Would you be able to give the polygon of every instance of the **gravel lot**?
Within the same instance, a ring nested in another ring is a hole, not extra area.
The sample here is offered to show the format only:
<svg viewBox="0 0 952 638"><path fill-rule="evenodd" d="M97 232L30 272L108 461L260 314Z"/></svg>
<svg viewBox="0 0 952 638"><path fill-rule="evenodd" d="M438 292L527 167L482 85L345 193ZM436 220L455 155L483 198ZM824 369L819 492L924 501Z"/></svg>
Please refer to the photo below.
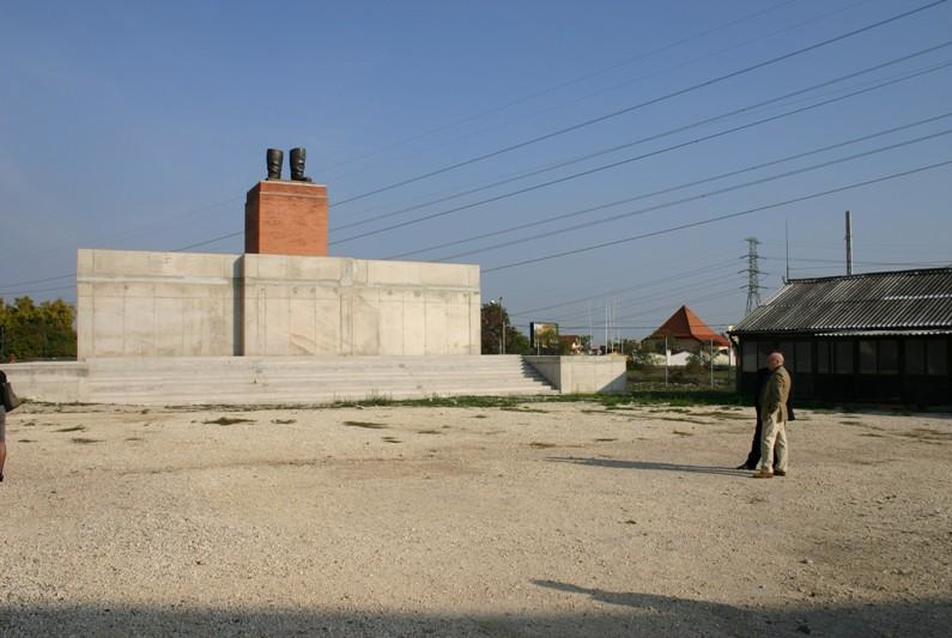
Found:
<svg viewBox="0 0 952 638"><path fill-rule="evenodd" d="M504 408L385 407L249 410L27 405L9 416L7 481L0 485L0 635L150 635L193 634L235 635L688 636L908 636L948 636L952 620L952 421L948 415L897 415L799 410L790 431L790 476L761 482L731 468L743 460L753 428L753 409L711 407L681 408L543 402Z"/></svg>

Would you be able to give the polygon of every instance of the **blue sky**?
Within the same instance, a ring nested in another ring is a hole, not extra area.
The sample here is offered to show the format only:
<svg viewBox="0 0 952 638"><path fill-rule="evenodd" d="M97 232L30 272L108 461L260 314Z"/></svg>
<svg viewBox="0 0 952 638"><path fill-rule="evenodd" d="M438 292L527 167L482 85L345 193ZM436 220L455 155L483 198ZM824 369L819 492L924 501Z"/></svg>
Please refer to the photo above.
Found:
<svg viewBox="0 0 952 638"><path fill-rule="evenodd" d="M564 332L593 332L600 342L609 312L622 335L641 337L685 302L712 324L734 324L744 313L744 237L759 238L766 297L782 283L787 225L793 277L843 273L843 210L854 211L856 272L952 263L952 167L947 166L718 222L516 267L494 268L738 212L952 160L951 116L781 163L657 195L649 194L926 120L952 111L952 66L952 3L948 2L803 54L505 153L371 196L344 200L674 93L929 4L895 0L686 1L677 3L553 2L164 2L12 3L0 23L0 220L0 297L76 298L71 278L77 247L172 250L242 230L244 193L264 176L264 149L307 147L308 173L331 193L332 255L379 259L412 252L412 259L433 260L485 248L456 260L483 266L483 299L500 297L522 327L531 320L561 322ZM652 152L652 156L424 221L413 220ZM936 137L748 187L747 182L930 136ZM441 249L434 246L534 222L535 227ZM192 250L240 253L239 235ZM521 175L622 145L629 147L519 179ZM551 222L554 217L632 197L637 201ZM839 82L830 81L931 48L940 48ZM774 99L824 82L828 85L784 99ZM538 235L576 225L580 228L538 239ZM621 213L639 213L604 223L598 220ZM734 110L736 115L698 124Z"/></svg>

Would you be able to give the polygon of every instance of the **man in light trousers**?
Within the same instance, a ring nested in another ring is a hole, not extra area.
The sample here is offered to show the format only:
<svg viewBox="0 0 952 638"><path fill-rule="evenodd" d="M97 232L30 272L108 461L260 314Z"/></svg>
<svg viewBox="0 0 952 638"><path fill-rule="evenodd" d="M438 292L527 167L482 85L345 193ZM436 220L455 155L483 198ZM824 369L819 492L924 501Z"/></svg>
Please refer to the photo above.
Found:
<svg viewBox="0 0 952 638"><path fill-rule="evenodd" d="M775 475L784 477L787 472L787 446L786 438L787 406L791 385L790 375L783 366L784 360L782 353L774 352L767 357L767 365L772 373L763 390L760 397L761 412L763 419L763 431L761 445L761 458L757 471L753 474L753 478L771 478ZM774 464L775 442L777 458Z"/></svg>

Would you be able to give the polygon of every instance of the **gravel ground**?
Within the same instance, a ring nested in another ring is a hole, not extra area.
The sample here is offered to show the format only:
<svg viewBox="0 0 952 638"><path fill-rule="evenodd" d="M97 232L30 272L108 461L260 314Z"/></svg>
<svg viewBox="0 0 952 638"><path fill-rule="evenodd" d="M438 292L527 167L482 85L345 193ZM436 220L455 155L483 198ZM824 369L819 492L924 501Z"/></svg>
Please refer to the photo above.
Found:
<svg viewBox="0 0 952 638"><path fill-rule="evenodd" d="M711 407L683 408L545 402L506 408L383 407L236 411L28 405L9 416L7 481L0 485L0 635L207 635L712 636L908 636L948 636L952 618L952 421L948 415L896 415L799 410L790 432L790 476L761 482L731 468L743 460L753 429L753 410Z"/></svg>

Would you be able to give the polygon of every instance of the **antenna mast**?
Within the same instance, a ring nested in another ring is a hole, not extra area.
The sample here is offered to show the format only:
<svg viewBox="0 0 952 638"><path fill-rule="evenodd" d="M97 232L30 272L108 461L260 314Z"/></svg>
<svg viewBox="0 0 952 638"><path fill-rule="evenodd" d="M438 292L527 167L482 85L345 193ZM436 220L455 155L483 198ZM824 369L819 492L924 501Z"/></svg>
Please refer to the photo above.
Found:
<svg viewBox="0 0 952 638"><path fill-rule="evenodd" d="M853 262L852 233L851 212L847 209L845 213L846 236L845 234L846 246L846 275L853 275Z"/></svg>

